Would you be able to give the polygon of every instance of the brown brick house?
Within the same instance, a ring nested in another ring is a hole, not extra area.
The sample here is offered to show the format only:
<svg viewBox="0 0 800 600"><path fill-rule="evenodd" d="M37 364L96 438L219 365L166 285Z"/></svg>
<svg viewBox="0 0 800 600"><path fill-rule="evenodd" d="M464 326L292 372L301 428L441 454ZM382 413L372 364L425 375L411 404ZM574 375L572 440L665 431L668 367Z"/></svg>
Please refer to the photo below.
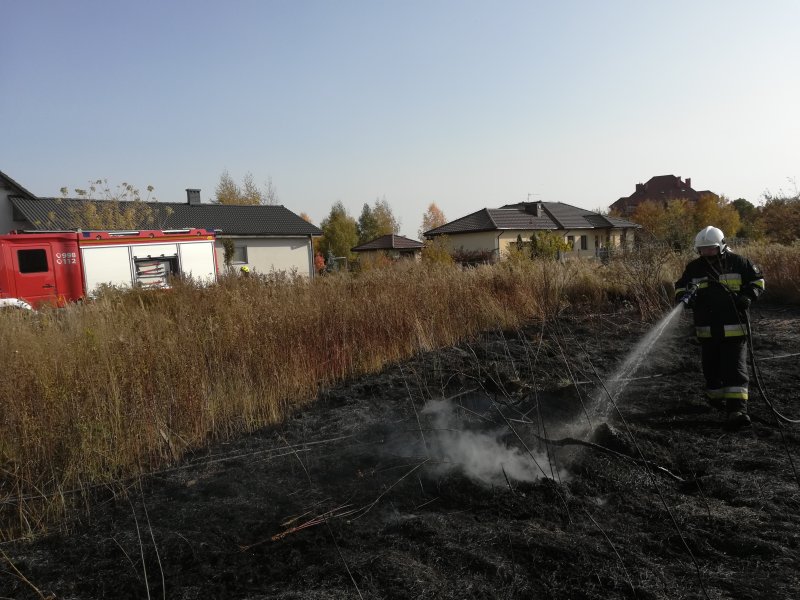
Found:
<svg viewBox="0 0 800 600"><path fill-rule="evenodd" d="M671 200L683 199L694 202L705 196L711 196L718 199L718 195L708 190L697 191L692 188L690 177L682 181L681 176L667 175L653 177L645 183L637 183L634 193L627 197L620 198L609 207L614 214L625 216L630 216L638 205L646 201L651 201L665 203Z"/></svg>

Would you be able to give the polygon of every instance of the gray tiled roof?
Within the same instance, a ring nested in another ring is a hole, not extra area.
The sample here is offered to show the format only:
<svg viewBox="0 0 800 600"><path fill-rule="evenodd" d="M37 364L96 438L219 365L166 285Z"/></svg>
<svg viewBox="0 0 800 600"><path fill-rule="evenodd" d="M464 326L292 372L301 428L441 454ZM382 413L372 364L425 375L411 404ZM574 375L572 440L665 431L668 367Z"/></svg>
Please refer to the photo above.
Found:
<svg viewBox="0 0 800 600"><path fill-rule="evenodd" d="M606 223L615 228L628 228L632 227L636 228L640 228L641 226L626 220L611 216L598 215L591 217L587 217L587 221L593 222L595 221L605 223L597 226L603 227L607 227Z"/></svg>
<svg viewBox="0 0 800 600"><path fill-rule="evenodd" d="M506 205L499 208L486 208L426 232L425 236L433 236L447 234L502 230L551 230L568 229L621 228L629 227L638 228L637 224L618 218L608 217L583 209L559 202L524 203Z"/></svg>
<svg viewBox="0 0 800 600"><path fill-rule="evenodd" d="M399 250L406 250L421 249L424 243L399 235L389 234L377 238L351 249L351 251L386 250L392 249Z"/></svg>
<svg viewBox="0 0 800 600"><path fill-rule="evenodd" d="M208 204L195 204L147 202L152 209L156 224L141 223L137 227L171 229L191 227L220 230L222 234L234 235L279 236L322 236L321 230L284 207L275 205L239 206ZM103 203L107 201L64 198L45 198L31 199L15 197L10 199L12 203L31 224L33 229L46 230L76 228L75 215L81 215L84 202Z"/></svg>
<svg viewBox="0 0 800 600"><path fill-rule="evenodd" d="M514 208L510 208L505 206L498 209L487 209L493 221L496 225L496 229L530 229L545 230L556 229L557 225L545 214L541 212L539 216Z"/></svg>
<svg viewBox="0 0 800 600"><path fill-rule="evenodd" d="M423 233L425 236L467 232L473 232L494 230L498 228L496 223L492 219L487 208L486 208Z"/></svg>

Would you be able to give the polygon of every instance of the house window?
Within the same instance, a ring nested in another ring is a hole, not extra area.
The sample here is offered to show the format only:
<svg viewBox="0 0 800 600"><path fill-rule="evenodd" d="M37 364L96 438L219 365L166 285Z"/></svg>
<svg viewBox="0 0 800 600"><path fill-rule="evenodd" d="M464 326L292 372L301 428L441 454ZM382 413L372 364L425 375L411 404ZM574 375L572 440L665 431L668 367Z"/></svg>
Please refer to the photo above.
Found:
<svg viewBox="0 0 800 600"><path fill-rule="evenodd" d="M600 245L599 240L599 236L595 235L594 240L595 249L598 249Z"/></svg>
<svg viewBox="0 0 800 600"><path fill-rule="evenodd" d="M587 250L588 248L588 236L586 235L582 235L581 234L580 239L581 250Z"/></svg>
<svg viewBox="0 0 800 600"><path fill-rule="evenodd" d="M29 250L18 250L18 261L20 273L36 273L45 272L49 271L48 267L46 251L43 249L33 249Z"/></svg>
<svg viewBox="0 0 800 600"><path fill-rule="evenodd" d="M235 245L233 255L231 261L233 263L247 263L247 246L243 245Z"/></svg>
<svg viewBox="0 0 800 600"><path fill-rule="evenodd" d="M569 235L568 237L567 235L567 242L569 245L571 250L574 250L575 244L575 238L573 235Z"/></svg>

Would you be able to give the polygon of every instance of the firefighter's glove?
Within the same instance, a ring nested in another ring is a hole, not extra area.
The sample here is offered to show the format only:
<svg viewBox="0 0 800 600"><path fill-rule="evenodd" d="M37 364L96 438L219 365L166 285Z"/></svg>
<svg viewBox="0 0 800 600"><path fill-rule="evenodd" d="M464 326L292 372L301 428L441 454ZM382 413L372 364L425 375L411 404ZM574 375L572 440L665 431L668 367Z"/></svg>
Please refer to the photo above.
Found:
<svg viewBox="0 0 800 600"><path fill-rule="evenodd" d="M752 302L752 299L748 296L740 293L736 295L735 302L737 308L741 311L745 311L749 309Z"/></svg>

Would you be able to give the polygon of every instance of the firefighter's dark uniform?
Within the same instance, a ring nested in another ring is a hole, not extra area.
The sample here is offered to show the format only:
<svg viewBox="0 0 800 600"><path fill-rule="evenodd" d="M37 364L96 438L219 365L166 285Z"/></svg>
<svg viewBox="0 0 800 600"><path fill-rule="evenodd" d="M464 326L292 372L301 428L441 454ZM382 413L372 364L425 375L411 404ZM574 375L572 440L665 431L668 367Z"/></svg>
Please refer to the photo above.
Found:
<svg viewBox="0 0 800 600"><path fill-rule="evenodd" d="M717 256L708 258L702 256L689 262L682 276L675 284L676 300L680 300L694 286L698 286L692 304L697 338L701 342L702 368L706 383L706 395L711 403L724 403L728 413L746 413L749 381L746 359L746 329L743 304L748 304L736 296L741 295L754 301L763 293L765 284L761 270L747 259L726 250Z"/></svg>

